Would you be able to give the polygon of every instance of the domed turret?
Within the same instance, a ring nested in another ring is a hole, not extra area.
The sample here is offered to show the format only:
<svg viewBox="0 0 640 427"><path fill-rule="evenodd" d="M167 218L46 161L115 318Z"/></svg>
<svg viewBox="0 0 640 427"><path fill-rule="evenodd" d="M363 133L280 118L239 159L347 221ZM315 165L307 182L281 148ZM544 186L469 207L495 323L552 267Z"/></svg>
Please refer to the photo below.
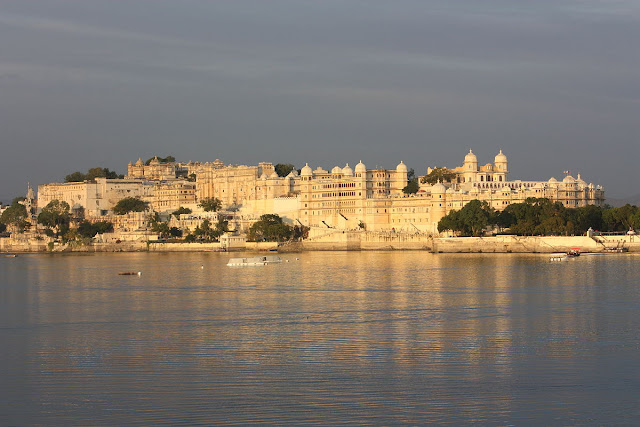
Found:
<svg viewBox="0 0 640 427"><path fill-rule="evenodd" d="M563 179L563 183L575 183L575 179L570 175L568 175Z"/></svg>
<svg viewBox="0 0 640 427"><path fill-rule="evenodd" d="M135 166L143 166L144 164L144 163L140 157L135 164Z"/></svg>
<svg viewBox="0 0 640 427"><path fill-rule="evenodd" d="M301 176L312 176L312 168L306 163L304 167L301 170Z"/></svg>
<svg viewBox="0 0 640 427"><path fill-rule="evenodd" d="M358 164L355 167L355 172L358 173L366 173L366 166L362 163L361 159Z"/></svg>
<svg viewBox="0 0 640 427"><path fill-rule="evenodd" d="M549 179L548 182L548 183L553 184L558 183L558 181L553 177Z"/></svg>
<svg viewBox="0 0 640 427"><path fill-rule="evenodd" d="M465 156L464 163L477 163L477 158L475 154L474 154L471 149L468 154Z"/></svg>
<svg viewBox="0 0 640 427"><path fill-rule="evenodd" d="M396 170L398 172L408 172L408 169L406 165L401 160L400 164L397 165Z"/></svg>
<svg viewBox="0 0 640 427"><path fill-rule="evenodd" d="M332 174L342 174L342 168L338 167L340 166L335 166L331 171Z"/></svg>
<svg viewBox="0 0 640 427"><path fill-rule="evenodd" d="M447 189L446 188L441 182L437 182L437 183L432 185L431 189L431 193L434 194L443 194L445 193Z"/></svg>
<svg viewBox="0 0 640 427"><path fill-rule="evenodd" d="M342 170L342 174L346 176L353 176L353 171L351 167L350 168L348 162Z"/></svg>
<svg viewBox="0 0 640 427"><path fill-rule="evenodd" d="M507 161L507 157L503 153L501 149L497 155L496 155L494 160L494 164L502 163L506 163Z"/></svg>

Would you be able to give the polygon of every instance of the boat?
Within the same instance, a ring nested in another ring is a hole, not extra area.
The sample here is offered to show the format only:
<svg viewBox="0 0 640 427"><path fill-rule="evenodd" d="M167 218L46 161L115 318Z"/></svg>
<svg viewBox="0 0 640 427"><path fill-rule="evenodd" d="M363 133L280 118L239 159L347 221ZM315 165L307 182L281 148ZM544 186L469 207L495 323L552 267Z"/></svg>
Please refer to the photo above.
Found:
<svg viewBox="0 0 640 427"><path fill-rule="evenodd" d="M565 253L555 253L557 254L552 254L550 257L550 261L565 261L568 259L568 255Z"/></svg>
<svg viewBox="0 0 640 427"><path fill-rule="evenodd" d="M252 266L272 264L282 263L281 257L273 255L266 255L268 256L245 257L232 258L228 260L227 266Z"/></svg>
<svg viewBox="0 0 640 427"><path fill-rule="evenodd" d="M606 247L604 248L604 252L611 253L622 253L629 252L629 247L617 246L615 247Z"/></svg>
<svg viewBox="0 0 640 427"><path fill-rule="evenodd" d="M578 249L572 249L568 251L566 255L569 257L576 257L580 256L581 253L580 252Z"/></svg>

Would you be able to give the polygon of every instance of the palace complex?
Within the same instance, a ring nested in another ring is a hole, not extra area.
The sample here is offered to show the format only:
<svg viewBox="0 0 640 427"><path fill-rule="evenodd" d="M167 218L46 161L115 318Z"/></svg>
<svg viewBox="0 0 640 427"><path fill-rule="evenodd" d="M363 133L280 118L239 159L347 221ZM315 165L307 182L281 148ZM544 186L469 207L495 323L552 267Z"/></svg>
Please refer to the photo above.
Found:
<svg viewBox="0 0 640 427"><path fill-rule="evenodd" d="M220 159L213 162L162 163L157 158L145 165L141 159L128 165L127 175L122 179L97 178L93 181L45 184L38 187L37 207L41 209L53 200L66 201L74 212L80 212L91 221L111 220L116 224L112 209L118 201L126 197L137 197L147 202L152 210L167 218L182 206L193 211L171 220L174 225L183 228L191 228L207 215L197 204L205 198L218 198L222 204L222 209L239 231L244 231L263 214L279 214L288 224L331 229L437 233L437 223L451 210L458 210L473 199L484 201L499 211L513 203L519 203L530 197L545 198L560 202L567 207L579 207L591 204L600 206L604 205L604 190L599 186L584 181L578 173L577 178L567 175L560 181L553 178L546 181L510 181L507 156L500 151L491 163L480 165L475 154L469 150L462 165L448 169L449 177L445 182L427 183L424 176L418 177L419 189L414 194L405 194L403 190L408 182L408 167L401 161L395 169L369 168L360 161L353 168L348 164L328 170L306 164L299 172L294 170L286 176L278 176L273 163L261 162L257 166L225 165ZM127 225L129 232L136 228L135 223ZM139 216L140 227L144 226L144 216Z"/></svg>

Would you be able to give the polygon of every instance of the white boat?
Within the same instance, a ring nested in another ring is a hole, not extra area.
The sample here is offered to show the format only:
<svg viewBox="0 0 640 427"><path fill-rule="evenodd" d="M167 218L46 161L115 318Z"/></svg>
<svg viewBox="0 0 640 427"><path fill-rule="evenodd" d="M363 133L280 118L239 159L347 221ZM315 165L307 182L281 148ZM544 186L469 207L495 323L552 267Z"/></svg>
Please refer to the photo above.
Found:
<svg viewBox="0 0 640 427"><path fill-rule="evenodd" d="M249 257L244 257L232 258L228 261L227 266L252 266L282 263L281 257L273 255L269 255L265 256Z"/></svg>
<svg viewBox="0 0 640 427"><path fill-rule="evenodd" d="M550 261L565 261L568 259L568 255L565 253L559 253L555 254L552 254L550 257Z"/></svg>

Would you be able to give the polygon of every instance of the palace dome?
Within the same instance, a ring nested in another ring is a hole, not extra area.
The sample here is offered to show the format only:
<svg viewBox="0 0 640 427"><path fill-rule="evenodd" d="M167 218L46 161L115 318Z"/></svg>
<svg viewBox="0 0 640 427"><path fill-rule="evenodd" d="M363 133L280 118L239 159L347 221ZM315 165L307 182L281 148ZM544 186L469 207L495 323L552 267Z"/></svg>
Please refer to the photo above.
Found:
<svg viewBox="0 0 640 427"><path fill-rule="evenodd" d="M575 183L575 179L570 175L568 175L563 179L563 183Z"/></svg>
<svg viewBox="0 0 640 427"><path fill-rule="evenodd" d="M301 170L301 176L311 176L312 174L312 168L306 163L304 167Z"/></svg>
<svg viewBox="0 0 640 427"><path fill-rule="evenodd" d="M503 153L501 149L498 154L495 156L494 163L506 163L507 161L507 157Z"/></svg>
<svg viewBox="0 0 640 427"><path fill-rule="evenodd" d="M471 149L468 154L465 157L464 162L467 163L477 163L477 158L475 154L474 155Z"/></svg>
<svg viewBox="0 0 640 427"><path fill-rule="evenodd" d="M557 183L558 181L553 177L549 179L548 182L551 183Z"/></svg>
<svg viewBox="0 0 640 427"><path fill-rule="evenodd" d="M431 189L431 193L434 194L443 194L446 192L446 188L441 182L437 182L437 183L432 185Z"/></svg>
<svg viewBox="0 0 640 427"><path fill-rule="evenodd" d="M348 162L342 170L343 175L349 176L353 176L353 171L351 167L350 168Z"/></svg>
<svg viewBox="0 0 640 427"><path fill-rule="evenodd" d="M143 166L144 164L144 163L140 157L135 164L137 166Z"/></svg>
<svg viewBox="0 0 640 427"><path fill-rule="evenodd" d="M407 172L408 170L406 165L401 160L400 164L398 164L396 168L396 172Z"/></svg>
<svg viewBox="0 0 640 427"><path fill-rule="evenodd" d="M340 166L334 166L336 167L332 168L331 173L334 174L341 174L342 172L342 168L338 167Z"/></svg>
<svg viewBox="0 0 640 427"><path fill-rule="evenodd" d="M355 172L358 173L366 173L366 166L362 163L361 159L358 164L355 167Z"/></svg>

